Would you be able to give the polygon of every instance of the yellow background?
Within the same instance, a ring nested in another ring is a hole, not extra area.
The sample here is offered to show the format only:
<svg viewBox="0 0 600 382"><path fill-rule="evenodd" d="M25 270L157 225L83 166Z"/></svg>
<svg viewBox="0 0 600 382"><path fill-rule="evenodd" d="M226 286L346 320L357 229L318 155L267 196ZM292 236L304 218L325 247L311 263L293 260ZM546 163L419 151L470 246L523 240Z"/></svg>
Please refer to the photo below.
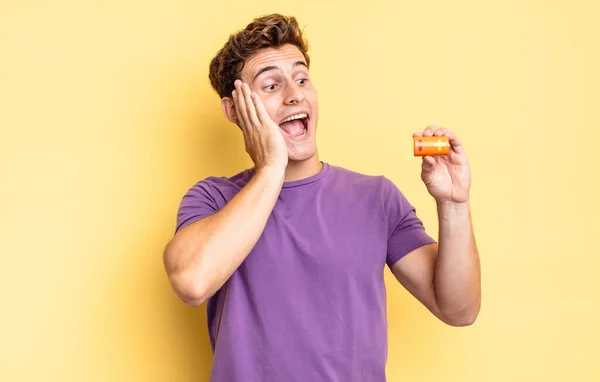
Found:
<svg viewBox="0 0 600 382"><path fill-rule="evenodd" d="M414 205L432 235L438 235L435 208L419 178L420 160L411 156L411 133L435 123L455 130L465 145L473 170L472 209L483 269L483 306L476 324L466 328L449 328L430 315L386 271L389 290L389 381L600 381L600 265L597 228L600 135L598 131L600 6L594 1L301 1L15 1L0 1L0 302L0 381L204 381L209 375L211 359L204 308L189 309L173 295L163 269L161 253L173 230L177 206L185 190L207 175L232 175L250 165L238 129L227 123L207 79L209 61L229 36L256 16L274 11L297 16L309 40L313 79L320 96L319 148L322 160L369 174L383 174L393 179Z"/></svg>

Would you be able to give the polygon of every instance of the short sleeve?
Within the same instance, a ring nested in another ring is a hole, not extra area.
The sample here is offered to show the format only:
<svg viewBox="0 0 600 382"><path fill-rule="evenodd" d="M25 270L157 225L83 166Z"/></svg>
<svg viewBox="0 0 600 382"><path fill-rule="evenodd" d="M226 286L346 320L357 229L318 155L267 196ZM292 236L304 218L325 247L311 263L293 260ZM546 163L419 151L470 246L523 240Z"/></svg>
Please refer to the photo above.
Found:
<svg viewBox="0 0 600 382"><path fill-rule="evenodd" d="M387 265L390 267L399 260L414 250L424 245L437 242L426 233L423 223L417 215L416 210L408 201L394 183L386 179L384 190L384 204L387 215L388 238L387 249Z"/></svg>
<svg viewBox="0 0 600 382"><path fill-rule="evenodd" d="M206 179L195 184L183 197L180 203L177 215L176 227L175 232L177 232L186 226L215 213L219 210L218 205L212 194L212 189L209 182Z"/></svg>

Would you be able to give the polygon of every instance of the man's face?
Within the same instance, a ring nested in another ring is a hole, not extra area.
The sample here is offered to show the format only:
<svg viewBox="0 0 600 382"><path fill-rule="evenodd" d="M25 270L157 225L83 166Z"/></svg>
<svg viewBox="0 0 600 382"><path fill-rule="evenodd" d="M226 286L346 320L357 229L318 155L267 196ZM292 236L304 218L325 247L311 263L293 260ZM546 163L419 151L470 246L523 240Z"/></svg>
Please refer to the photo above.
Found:
<svg viewBox="0 0 600 382"><path fill-rule="evenodd" d="M316 129L318 118L318 105L317 94L310 80L309 72L303 55L297 47L292 45L286 45L278 49L270 48L264 49L247 59L241 74L242 81L248 84L251 90L257 93L270 117L280 128L286 142L290 161L303 161L313 158L316 153Z"/></svg>

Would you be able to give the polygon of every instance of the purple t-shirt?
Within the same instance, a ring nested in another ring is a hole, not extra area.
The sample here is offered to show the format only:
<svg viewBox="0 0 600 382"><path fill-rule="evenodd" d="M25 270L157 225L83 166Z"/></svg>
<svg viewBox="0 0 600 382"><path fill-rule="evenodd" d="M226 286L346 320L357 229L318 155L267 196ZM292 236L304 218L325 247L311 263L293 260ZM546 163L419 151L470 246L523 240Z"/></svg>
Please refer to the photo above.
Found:
<svg viewBox="0 0 600 382"><path fill-rule="evenodd" d="M291 382L295 381L362 382L380 382L386 380L385 367L387 356L387 320L384 270L418 247L435 242L426 232L414 209L394 184L384 176L367 176L323 162L323 170L308 179L284 183L276 204L263 233L252 251L222 288L207 303L208 330L214 357L210 382ZM209 177L195 184L182 199L177 218L177 230L221 209L248 183L254 169L248 169L230 178Z"/></svg>

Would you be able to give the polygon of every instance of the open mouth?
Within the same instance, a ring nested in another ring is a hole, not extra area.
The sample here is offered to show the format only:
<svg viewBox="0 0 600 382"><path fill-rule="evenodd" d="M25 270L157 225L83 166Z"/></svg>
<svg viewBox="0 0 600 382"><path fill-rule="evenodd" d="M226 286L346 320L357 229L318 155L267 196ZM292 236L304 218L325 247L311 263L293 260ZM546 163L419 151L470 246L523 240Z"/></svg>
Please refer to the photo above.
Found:
<svg viewBox="0 0 600 382"><path fill-rule="evenodd" d="M308 134L308 130L309 118L307 113L299 113L288 117L283 120L279 125L282 130L290 136L294 138L303 138Z"/></svg>

